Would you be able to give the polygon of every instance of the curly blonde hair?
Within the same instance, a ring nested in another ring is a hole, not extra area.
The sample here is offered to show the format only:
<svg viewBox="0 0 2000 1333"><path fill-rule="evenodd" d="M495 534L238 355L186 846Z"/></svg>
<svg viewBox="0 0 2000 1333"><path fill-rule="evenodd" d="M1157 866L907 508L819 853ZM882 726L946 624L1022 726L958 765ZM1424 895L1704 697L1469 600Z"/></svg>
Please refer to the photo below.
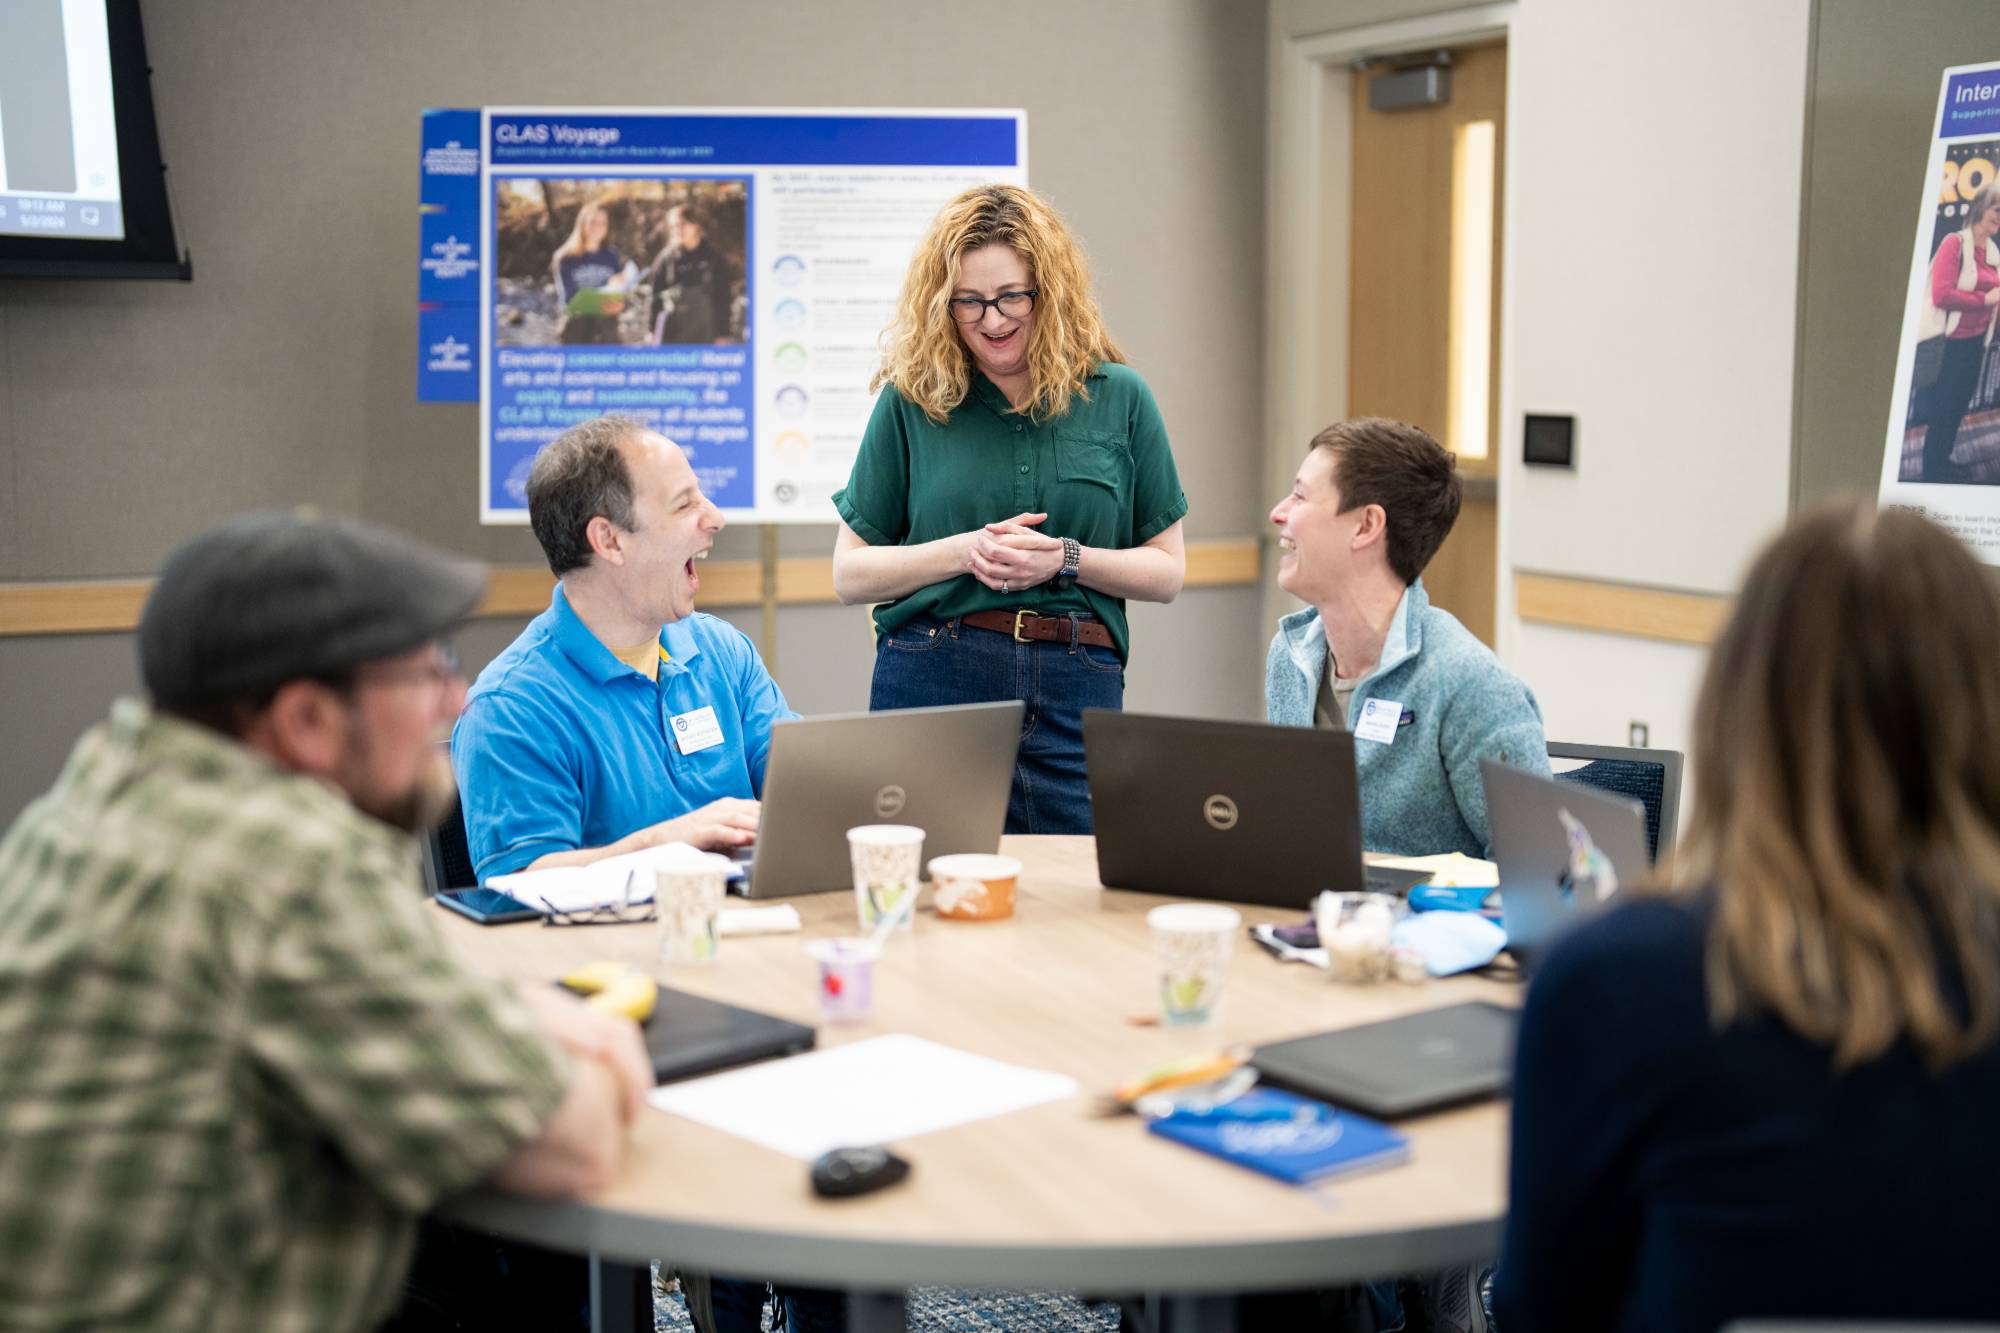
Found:
<svg viewBox="0 0 2000 1333"><path fill-rule="evenodd" d="M1044 420L1064 416L1075 398L1089 399L1085 380L1102 363L1126 361L1106 330L1091 292L1087 266L1079 245L1054 209L1031 191L1010 185L987 185L961 193L940 211L908 268L894 319L886 331L884 359L870 385L871 392L888 382L936 423L943 424L968 393L973 362L947 309L965 254L995 243L1013 248L1026 263L1038 290L1028 351L1030 414Z"/></svg>

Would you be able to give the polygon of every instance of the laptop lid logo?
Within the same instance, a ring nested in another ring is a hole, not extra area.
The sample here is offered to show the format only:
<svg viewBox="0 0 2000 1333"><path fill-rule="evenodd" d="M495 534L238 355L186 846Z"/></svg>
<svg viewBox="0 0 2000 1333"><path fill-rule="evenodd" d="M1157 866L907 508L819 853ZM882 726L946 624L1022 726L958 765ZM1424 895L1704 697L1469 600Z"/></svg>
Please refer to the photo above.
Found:
<svg viewBox="0 0 2000 1333"><path fill-rule="evenodd" d="M907 798L905 790L900 786L892 784L881 789L875 796L874 807L878 816L885 818L893 817L903 810Z"/></svg>
<svg viewBox="0 0 2000 1333"><path fill-rule="evenodd" d="M1234 827L1239 819L1239 811L1235 802L1225 795L1216 794L1208 797L1203 805L1203 816L1207 823L1219 831L1226 831Z"/></svg>

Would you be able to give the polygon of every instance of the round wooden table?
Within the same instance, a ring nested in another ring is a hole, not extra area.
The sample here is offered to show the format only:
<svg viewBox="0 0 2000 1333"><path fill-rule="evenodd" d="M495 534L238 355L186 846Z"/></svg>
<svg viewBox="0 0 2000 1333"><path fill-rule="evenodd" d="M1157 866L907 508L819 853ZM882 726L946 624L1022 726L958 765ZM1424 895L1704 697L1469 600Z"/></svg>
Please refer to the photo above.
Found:
<svg viewBox="0 0 2000 1333"><path fill-rule="evenodd" d="M915 1168L907 1182L859 1199L826 1202L811 1194L804 1163L714 1129L652 1110L635 1125L622 1178L605 1192L571 1203L531 1202L483 1189L451 1204L447 1216L518 1238L628 1264L663 1255L684 1268L884 1293L882 1327L900 1318L900 1293L912 1285L1166 1293L1175 1326L1225 1327L1226 1293L1329 1285L1434 1269L1495 1254L1505 1201L1505 1108L1493 1101L1402 1122L1412 1148L1407 1165L1299 1189L1151 1136L1137 1118L1097 1115L1093 1096L1169 1058L1238 1043L1266 1042L1478 998L1516 1003L1518 988L1477 978L1345 987L1317 968L1277 960L1240 935L1233 950L1222 1014L1205 1030L1136 1025L1157 1011L1156 974L1145 912L1165 899L1102 887L1090 838L1008 837L1002 850L1024 861L1016 916L996 923L953 923L920 908L913 933L893 939L877 970L874 1021L862 1026L820 1028L821 1048L887 1033L907 1033L996 1059L1073 1076L1084 1095L894 1144ZM611 957L654 968L666 985L808 1023L817 1023L816 973L802 940L855 932L854 896L843 891L789 899L805 920L804 934L725 938L713 964L658 970L654 926L481 927L440 909L438 924L470 964L493 975L543 983L584 962ZM1299 913L1243 906L1246 923L1297 920Z"/></svg>

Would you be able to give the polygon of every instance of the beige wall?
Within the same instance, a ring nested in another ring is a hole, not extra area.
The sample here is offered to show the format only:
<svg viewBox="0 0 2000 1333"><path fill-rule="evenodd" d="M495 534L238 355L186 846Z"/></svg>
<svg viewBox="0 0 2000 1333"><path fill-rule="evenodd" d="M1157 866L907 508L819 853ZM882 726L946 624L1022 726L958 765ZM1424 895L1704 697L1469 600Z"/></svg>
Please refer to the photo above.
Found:
<svg viewBox="0 0 2000 1333"><path fill-rule="evenodd" d="M1255 531L1263 511L1253 448L1260 428L1263 12L1231 0L1019 0L1000 26L985 7L878 0L604 0L582 9L527 0L348 0L326 5L180 0L146 7L162 141L197 279L193 284L0 283L0 582L148 575L176 541L233 511L305 501L386 522L497 563L534 564L539 555L527 531L478 526L476 409L414 402L418 112L424 107L493 104L1024 106L1029 113L1031 182L1061 206L1091 250L1109 323L1160 398L1192 505L1189 535L1226 538ZM0 772L0 820L46 783L74 733L134 680L128 635L0 641L0 690L10 761ZM1132 706L1234 717L1257 713L1263 640L1253 590L1206 590L1135 617ZM870 644L861 611L789 609L780 618L780 682L807 711L864 707ZM830 529L787 531L786 554L830 551ZM467 637L474 663L503 643L511 625L485 625ZM718 556L754 557L754 533L725 533ZM1008 31L1036 36L1018 47L999 40Z"/></svg>

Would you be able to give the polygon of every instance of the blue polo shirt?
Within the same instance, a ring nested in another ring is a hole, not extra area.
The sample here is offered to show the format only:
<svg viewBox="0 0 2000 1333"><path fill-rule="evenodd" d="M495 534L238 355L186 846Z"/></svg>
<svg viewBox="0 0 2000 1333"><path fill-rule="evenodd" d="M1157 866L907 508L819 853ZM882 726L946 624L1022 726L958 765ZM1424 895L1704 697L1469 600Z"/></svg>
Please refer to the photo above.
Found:
<svg viewBox="0 0 2000 1333"><path fill-rule="evenodd" d="M773 723L794 715L747 637L725 621L700 613L661 628L660 643L665 653L656 682L617 659L577 617L558 583L549 608L479 674L452 734L451 748L473 864L481 881L519 869L548 853L607 845L639 829L686 813L722 797L756 798L761 792ZM684 755L674 741L674 718L712 707L723 741Z"/></svg>

